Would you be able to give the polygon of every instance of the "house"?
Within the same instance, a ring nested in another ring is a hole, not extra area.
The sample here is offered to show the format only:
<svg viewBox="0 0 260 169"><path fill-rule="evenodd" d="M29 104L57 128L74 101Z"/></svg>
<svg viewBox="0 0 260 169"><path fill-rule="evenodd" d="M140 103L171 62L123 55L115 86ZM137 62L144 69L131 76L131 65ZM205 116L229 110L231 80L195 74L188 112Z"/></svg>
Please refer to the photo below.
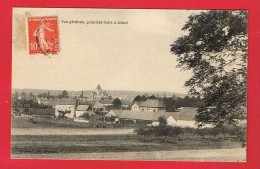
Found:
<svg viewBox="0 0 260 169"><path fill-rule="evenodd" d="M172 112L172 114L177 120L180 127L187 127L196 128L197 126L196 122L195 121L195 116L197 113L197 109L199 108L193 107L182 107L178 109L180 111L176 112Z"/></svg>
<svg viewBox="0 0 260 169"><path fill-rule="evenodd" d="M166 112L151 112L149 113L141 111L123 110L111 110L104 116L108 118L111 117L118 117L120 121L121 120L130 120L134 122L135 123L138 121L142 121L155 126L160 124L159 123L158 118L162 116L166 118L167 124L173 126L178 126L178 122L177 121L170 113Z"/></svg>
<svg viewBox="0 0 260 169"><path fill-rule="evenodd" d="M98 101L95 101L97 102L93 105L92 110L93 111L95 112L99 112L106 111L106 106Z"/></svg>
<svg viewBox="0 0 260 169"><path fill-rule="evenodd" d="M94 99L99 99L108 98L108 93L106 91L102 90L101 86L100 85L99 83L94 91L91 91L91 98Z"/></svg>
<svg viewBox="0 0 260 169"><path fill-rule="evenodd" d="M48 105L50 101L49 99L42 97L36 99L38 104Z"/></svg>
<svg viewBox="0 0 260 169"><path fill-rule="evenodd" d="M139 107L139 110L145 112L166 112L166 107L161 100L155 99L147 99L146 101L142 103Z"/></svg>
<svg viewBox="0 0 260 169"><path fill-rule="evenodd" d="M66 98L61 98L63 99L58 99L55 103L55 116L58 117L63 117L74 118L75 116L76 103L76 99Z"/></svg>
<svg viewBox="0 0 260 169"><path fill-rule="evenodd" d="M133 105L131 106L131 110L134 111L140 111L140 105L144 102L140 101L135 101Z"/></svg>
<svg viewBox="0 0 260 169"><path fill-rule="evenodd" d="M143 111L123 110L112 110L108 112L105 116L105 117L109 117L114 116L112 117L117 117L120 119L137 120L146 121L150 121L150 124L155 125L159 125L158 119L160 116L164 116L166 118L167 122L168 125L175 126L186 127L197 128L197 125L195 121L195 116L197 113L197 108L195 107L184 107L178 112L150 112L148 113ZM208 127L212 127L209 125L205 126Z"/></svg>
<svg viewBox="0 0 260 169"><path fill-rule="evenodd" d="M41 97L36 99L38 104L41 105L47 106L51 108L54 108L55 106L55 104L56 100L49 99L47 98Z"/></svg>
<svg viewBox="0 0 260 169"><path fill-rule="evenodd" d="M88 111L92 110L91 109L89 105L78 105L76 110L75 115L76 118L81 116Z"/></svg>

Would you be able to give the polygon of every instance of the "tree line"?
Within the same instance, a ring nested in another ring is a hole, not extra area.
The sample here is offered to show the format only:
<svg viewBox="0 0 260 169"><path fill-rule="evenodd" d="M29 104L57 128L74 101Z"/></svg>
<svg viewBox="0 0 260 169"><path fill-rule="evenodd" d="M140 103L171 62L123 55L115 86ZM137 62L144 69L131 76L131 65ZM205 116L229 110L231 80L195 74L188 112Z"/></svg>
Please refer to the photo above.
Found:
<svg viewBox="0 0 260 169"><path fill-rule="evenodd" d="M186 96L183 98L175 96L175 95L171 97L157 97L153 95L151 96L142 95L137 95L133 100L133 104L136 101L141 101L143 102L147 100L148 99L158 99L162 101L166 107L166 111L170 112L175 111L179 108L182 107L199 107L203 106L203 99L199 98L201 97L190 96Z"/></svg>

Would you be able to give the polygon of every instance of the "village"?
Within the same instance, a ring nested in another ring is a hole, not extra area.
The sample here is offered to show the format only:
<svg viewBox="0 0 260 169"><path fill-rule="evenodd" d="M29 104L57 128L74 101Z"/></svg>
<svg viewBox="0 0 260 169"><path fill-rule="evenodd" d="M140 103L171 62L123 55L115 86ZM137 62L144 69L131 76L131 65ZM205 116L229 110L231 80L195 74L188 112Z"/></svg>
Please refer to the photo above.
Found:
<svg viewBox="0 0 260 169"><path fill-rule="evenodd" d="M196 126L194 119L197 107L181 107L176 104L176 98L168 98L165 96L161 97L152 95L152 96L141 96L139 95L134 98L127 99L121 98L113 98L98 84L95 90L91 91L89 96L84 96L84 92L82 91L80 96L72 98L68 97L66 91L62 98L47 97L48 94L39 97L31 98L28 96L14 96L13 100L13 113L17 118L27 116L31 122L36 124L37 117L44 117L48 116L54 118L67 118L79 123L89 123L94 120L101 122L95 127L106 127L112 124L119 126L134 126L142 124L153 126L159 125L158 117L164 117L166 120L168 125L172 126L189 127L195 128ZM21 100L27 100L27 104L26 101L21 104ZM36 102L37 106L34 105L33 98Z"/></svg>
<svg viewBox="0 0 260 169"><path fill-rule="evenodd" d="M17 158L21 157L48 158L80 158L81 153L88 159L104 158L109 159L121 159L122 154L126 154L125 159L135 159L133 154L137 153L136 158L149 159L171 159L176 158L172 152L184 153L187 149L191 151L199 152L205 149L214 148L209 152L215 160L215 149L220 152L233 150L239 152L233 159L243 160L244 152L241 148L241 136L244 134L239 132L238 128L225 128L219 129L210 125L206 125L200 128L195 121L198 107L201 103L201 99L186 96L183 98L173 96L157 95L138 95L127 100L126 97L114 97L110 95L108 91L102 90L101 86L97 85L95 89L89 92L81 91L78 97L74 96L70 97L67 91L62 91L60 95L54 96L49 92L45 93L41 93L36 96L32 93L26 94L24 91L19 94L13 92L12 117L12 157ZM158 153L168 153L166 156L142 155L155 151ZM214 109L214 107L210 107L207 109Z"/></svg>

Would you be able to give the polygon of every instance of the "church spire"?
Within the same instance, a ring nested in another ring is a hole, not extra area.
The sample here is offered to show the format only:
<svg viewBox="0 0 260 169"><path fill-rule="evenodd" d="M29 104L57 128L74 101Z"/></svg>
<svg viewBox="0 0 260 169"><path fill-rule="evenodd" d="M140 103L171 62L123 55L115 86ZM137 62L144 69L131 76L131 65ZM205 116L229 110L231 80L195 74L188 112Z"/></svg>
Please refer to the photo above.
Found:
<svg viewBox="0 0 260 169"><path fill-rule="evenodd" d="M96 89L101 90L101 87L99 83L96 88Z"/></svg>

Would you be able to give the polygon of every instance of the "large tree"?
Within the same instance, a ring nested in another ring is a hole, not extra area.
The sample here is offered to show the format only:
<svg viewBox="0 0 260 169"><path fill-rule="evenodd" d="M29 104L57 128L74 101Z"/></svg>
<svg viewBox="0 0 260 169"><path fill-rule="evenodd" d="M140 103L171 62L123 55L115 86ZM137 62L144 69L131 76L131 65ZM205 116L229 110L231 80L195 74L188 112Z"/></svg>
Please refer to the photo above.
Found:
<svg viewBox="0 0 260 169"><path fill-rule="evenodd" d="M69 98L68 92L65 90L63 90L61 94L61 95L58 96L61 98ZM46 95L47 95L47 94L46 93Z"/></svg>
<svg viewBox="0 0 260 169"><path fill-rule="evenodd" d="M189 87L189 94L200 96L204 101L204 105L199 109L195 118L199 125L212 124L220 127L227 124L236 124L237 119L244 119L246 116L247 72L247 49L248 43L247 26L248 24L246 11L223 11L213 10L211 11L202 12L199 14L190 16L182 29L186 35L179 37L171 46L171 52L177 56L178 65L176 66L184 70L189 70L193 73L191 78L186 81L185 86Z"/></svg>
<svg viewBox="0 0 260 169"><path fill-rule="evenodd" d="M119 98L115 98L113 102L113 108L117 109L121 108L122 103L120 99Z"/></svg>

